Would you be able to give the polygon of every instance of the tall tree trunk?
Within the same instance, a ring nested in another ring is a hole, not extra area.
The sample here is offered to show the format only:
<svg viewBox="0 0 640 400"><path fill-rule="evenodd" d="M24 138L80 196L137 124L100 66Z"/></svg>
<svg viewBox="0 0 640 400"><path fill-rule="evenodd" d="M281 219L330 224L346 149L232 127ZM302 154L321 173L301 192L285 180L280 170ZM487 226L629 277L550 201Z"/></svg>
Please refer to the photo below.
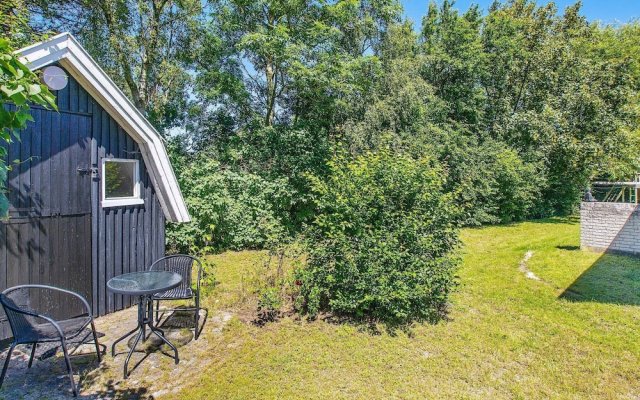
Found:
<svg viewBox="0 0 640 400"><path fill-rule="evenodd" d="M143 113L146 111L146 105L141 96L138 85L135 81L127 55L121 45L119 38L123 36L118 29L112 12L109 5L106 1L102 0L99 4L104 16L109 36L109 40L114 49L118 63L122 69L125 81L130 91L135 106Z"/></svg>
<svg viewBox="0 0 640 400"><path fill-rule="evenodd" d="M267 106L265 120L265 124L268 126L272 126L274 122L274 111L276 100L277 78L276 68L273 64L272 60L268 58L265 70L267 86Z"/></svg>

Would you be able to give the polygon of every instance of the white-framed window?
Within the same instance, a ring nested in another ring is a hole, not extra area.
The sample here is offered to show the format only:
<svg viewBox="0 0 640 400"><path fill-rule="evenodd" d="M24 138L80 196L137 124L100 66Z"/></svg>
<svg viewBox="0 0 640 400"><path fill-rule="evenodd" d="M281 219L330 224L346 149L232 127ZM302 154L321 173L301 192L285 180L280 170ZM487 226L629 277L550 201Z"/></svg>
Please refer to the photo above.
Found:
<svg viewBox="0 0 640 400"><path fill-rule="evenodd" d="M102 163L102 207L109 207L144 204L141 194L140 169L139 160L131 159L103 158Z"/></svg>

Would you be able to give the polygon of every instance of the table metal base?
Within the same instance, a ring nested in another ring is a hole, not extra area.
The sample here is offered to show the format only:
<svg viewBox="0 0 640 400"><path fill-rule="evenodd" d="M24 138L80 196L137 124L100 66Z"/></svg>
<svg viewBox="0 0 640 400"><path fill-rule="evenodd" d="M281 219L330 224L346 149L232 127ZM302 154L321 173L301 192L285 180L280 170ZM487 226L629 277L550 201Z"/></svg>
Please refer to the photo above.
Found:
<svg viewBox="0 0 640 400"><path fill-rule="evenodd" d="M124 364L124 378L128 378L128 364L133 353L141 338L143 342L147 340L146 329L148 325L150 332L156 335L166 344L173 349L175 356L174 355L175 364L179 364L178 349L168 340L165 337L164 331L158 328L153 325L153 302L150 295L139 296L138 309L138 326L112 343L112 356L115 356L115 348L116 344L125 339L138 332L133 344L129 351Z"/></svg>

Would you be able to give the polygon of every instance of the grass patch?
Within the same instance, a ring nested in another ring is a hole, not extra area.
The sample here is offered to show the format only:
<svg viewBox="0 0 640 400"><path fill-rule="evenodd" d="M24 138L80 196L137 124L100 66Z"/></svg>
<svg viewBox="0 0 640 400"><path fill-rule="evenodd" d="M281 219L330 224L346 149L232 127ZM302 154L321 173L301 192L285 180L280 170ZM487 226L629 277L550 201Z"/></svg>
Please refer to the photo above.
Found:
<svg viewBox="0 0 640 400"><path fill-rule="evenodd" d="M290 317L258 327L237 317L225 328L218 344L211 351L212 360L206 371L173 398L239 399L256 398L355 399L392 398L413 399L436 398L478 399L581 398L637 398L640 393L640 331L637 326L640 319L640 259L579 251L579 225L570 220L550 220L502 226L463 230L464 262L459 272L461 285L453 297L449 320L435 325L416 325L406 332L372 334L356 326L319 321L309 322ZM212 308L250 311L254 305L249 282L260 277L262 252L239 252L215 256L217 286L209 291L206 301ZM526 265L541 281L527 279L518 266L528 250L534 252Z"/></svg>

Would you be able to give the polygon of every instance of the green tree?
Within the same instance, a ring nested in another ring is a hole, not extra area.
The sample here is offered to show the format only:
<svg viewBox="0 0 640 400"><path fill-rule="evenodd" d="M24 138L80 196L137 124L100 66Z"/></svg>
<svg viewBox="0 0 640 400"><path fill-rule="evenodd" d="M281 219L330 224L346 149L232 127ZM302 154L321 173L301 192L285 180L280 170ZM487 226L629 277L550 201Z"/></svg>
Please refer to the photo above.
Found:
<svg viewBox="0 0 640 400"><path fill-rule="evenodd" d="M192 55L191 51L199 26L198 19L202 12L200 0L158 0L136 1L112 0L82 0L73 2L54 0L26 0L34 15L31 19L31 26L58 31L69 31L75 34L92 55L128 95L135 105L159 128L171 126L186 111L190 78L187 70L191 66Z"/></svg>
<svg viewBox="0 0 640 400"><path fill-rule="evenodd" d="M424 20L422 30L424 59L423 76L436 90L436 94L449 105L449 117L462 128L476 136L477 146L491 148L489 140L503 143L516 151L520 159L538 172L540 188L533 215L565 214L573 211L584 188L594 176L627 175L637 167L637 136L632 133L637 120L637 108L629 107L637 96L633 75L635 67L628 57L613 56L613 50L603 51L602 37L612 39L614 28L607 28L609 34L601 34L601 28L588 22L580 14L580 3L567 8L561 16L552 2L540 7L530 0L513 0L505 3L495 2L483 19L474 6L460 16L452 7L452 2L446 1L439 7L432 3ZM489 150L485 156L493 158Z"/></svg>
<svg viewBox="0 0 640 400"><path fill-rule="evenodd" d="M210 53L221 54L227 62L231 61L241 68L245 87L255 114L261 116L264 125L269 126L279 123L287 123L313 119L313 123L327 128L334 119L330 114L353 102L341 100L356 91L358 86L366 82L367 74L360 78L359 74L366 73L368 57L375 52L387 26L401 14L396 0L352 1L329 3L306 0L265 0L254 2L228 0L215 4L212 17L214 22L208 29L214 32L214 40L209 41ZM219 51L222 42L227 49L235 49L234 57ZM221 64L213 62L214 67Z"/></svg>
<svg viewBox="0 0 640 400"><path fill-rule="evenodd" d="M486 94L478 84L478 79L481 73L486 55L483 50L480 34L482 22L478 6L473 6L461 16L454 8L452 1L445 0L439 9L434 2L429 3L428 14L423 18L422 33L422 49L425 56L422 60L422 75L435 89L437 95L449 105L449 117L459 122L470 125L478 124L483 116L483 105Z"/></svg>
<svg viewBox="0 0 640 400"><path fill-rule="evenodd" d="M20 48L38 41L42 38L45 32L36 32L30 24L30 14L25 0L5 0L0 3L0 36L9 42L9 45L13 48Z"/></svg>

